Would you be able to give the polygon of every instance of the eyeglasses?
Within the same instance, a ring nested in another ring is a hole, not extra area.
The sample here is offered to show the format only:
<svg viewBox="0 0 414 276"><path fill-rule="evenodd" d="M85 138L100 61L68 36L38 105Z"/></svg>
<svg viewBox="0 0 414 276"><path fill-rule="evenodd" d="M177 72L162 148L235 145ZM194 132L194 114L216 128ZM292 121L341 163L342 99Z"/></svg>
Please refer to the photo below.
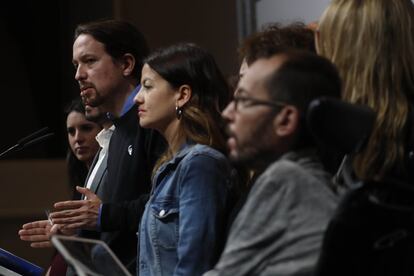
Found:
<svg viewBox="0 0 414 276"><path fill-rule="evenodd" d="M249 97L239 96L235 96L233 99L234 107L235 111L239 111L241 107L241 109L243 109L251 107L258 105L263 105L275 108L279 108L287 105L288 104L282 102L272 101L261 100Z"/></svg>

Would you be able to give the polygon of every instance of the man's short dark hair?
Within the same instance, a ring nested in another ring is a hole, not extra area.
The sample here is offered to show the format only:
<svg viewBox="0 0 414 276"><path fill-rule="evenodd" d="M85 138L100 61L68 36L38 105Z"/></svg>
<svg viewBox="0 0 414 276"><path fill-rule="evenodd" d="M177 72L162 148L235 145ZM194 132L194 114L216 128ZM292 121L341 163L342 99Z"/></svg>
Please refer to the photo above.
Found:
<svg viewBox="0 0 414 276"><path fill-rule="evenodd" d="M239 55L241 59L245 58L248 65L250 65L259 58L266 58L278 53L278 52L285 51L289 49L295 49L306 50L315 53L314 33L301 22L296 22L283 27L278 23L272 23L264 26L262 30L246 38L239 49Z"/></svg>
<svg viewBox="0 0 414 276"><path fill-rule="evenodd" d="M297 107L300 113L301 119L301 132L297 147L313 144L313 140L310 136L306 126L305 116L311 101L321 97L326 97L341 98L341 80L338 72L335 66L327 59L307 51L291 50L282 52L279 55L285 58L283 64L265 79L265 85L269 93L270 99L286 103Z"/></svg>
<svg viewBox="0 0 414 276"><path fill-rule="evenodd" d="M100 20L78 25L75 31L74 38L76 40L78 36L83 34L90 35L96 40L103 44L104 44L106 52L115 60L122 58L124 54L128 53L134 56L135 60L135 66L132 72L133 76L140 80L141 76L141 71L143 64L143 59L149 54L149 49L146 41L142 33L134 26L126 21L116 20Z"/></svg>

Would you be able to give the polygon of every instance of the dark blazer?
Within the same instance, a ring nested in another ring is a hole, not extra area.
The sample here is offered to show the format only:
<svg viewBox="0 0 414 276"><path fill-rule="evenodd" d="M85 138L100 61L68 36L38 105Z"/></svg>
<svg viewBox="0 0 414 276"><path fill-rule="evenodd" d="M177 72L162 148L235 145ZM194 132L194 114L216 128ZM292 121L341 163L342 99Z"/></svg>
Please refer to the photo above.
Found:
<svg viewBox="0 0 414 276"><path fill-rule="evenodd" d="M103 194L102 193L102 189L100 189L104 184L106 180L107 174L107 164L108 154L106 154L103 159L98 170L95 175L94 179L91 185L90 190L96 194L101 200L105 200L106 199L102 199ZM96 165L99 159L99 155L102 149L102 147L97 153L94 158L93 162L88 172L85 182L85 188L90 177L92 172Z"/></svg>
<svg viewBox="0 0 414 276"><path fill-rule="evenodd" d="M96 194L100 199L104 201L102 191L104 186L107 179L107 160L108 154L106 154L100 165L91 185L90 190ZM85 230L80 230L78 234L79 237L94 239L101 239L101 232L97 231ZM85 182L85 188L87 184L93 170L96 164L99 159L99 154L102 149L100 149L95 156L91 166L89 169ZM66 276L72 276L76 275L75 271L69 266L66 272ZM82 195L81 199L84 199L84 196Z"/></svg>
<svg viewBox="0 0 414 276"><path fill-rule="evenodd" d="M156 161L165 148L165 141L156 131L140 128L137 115L137 107L133 106L129 111L119 118L114 120L115 130L112 135L108 150L107 169L107 178L105 184L98 189L102 192L103 205L101 211L101 239L107 243L119 258L128 268L134 274L137 251L137 238L136 234L138 226L146 200L146 195L150 189L150 181L153 167Z"/></svg>
<svg viewBox="0 0 414 276"><path fill-rule="evenodd" d="M102 193L104 184L107 180L107 158L108 154L106 154L100 165L91 185L90 190L93 192L104 202L103 193ZM80 230L78 235L81 237L88 238L97 239L101 239L101 232L97 231L85 230ZM92 164L88 172L85 182L85 188L86 186L91 174L99 158L99 154L102 149L101 148L95 156ZM81 199L84 199L84 196L82 195Z"/></svg>

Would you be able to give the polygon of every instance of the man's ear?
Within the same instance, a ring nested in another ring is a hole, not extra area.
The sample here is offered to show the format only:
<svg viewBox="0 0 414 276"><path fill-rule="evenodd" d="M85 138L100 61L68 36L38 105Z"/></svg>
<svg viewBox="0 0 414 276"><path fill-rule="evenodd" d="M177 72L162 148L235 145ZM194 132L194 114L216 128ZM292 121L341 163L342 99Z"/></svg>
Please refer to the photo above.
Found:
<svg viewBox="0 0 414 276"><path fill-rule="evenodd" d="M123 68L122 67L123 72L123 75L126 77L130 76L132 74L133 70L135 67L135 58L132 54L126 53L122 58L122 60L121 60Z"/></svg>
<svg viewBox="0 0 414 276"><path fill-rule="evenodd" d="M276 134L281 137L285 137L294 134L299 127L299 123L300 115L299 110L294 106L290 105L286 105L276 116L273 122L274 124L274 129Z"/></svg>
<svg viewBox="0 0 414 276"><path fill-rule="evenodd" d="M186 84L182 85L178 88L177 93L176 103L178 107L183 107L191 98L192 94L192 90L190 86Z"/></svg>

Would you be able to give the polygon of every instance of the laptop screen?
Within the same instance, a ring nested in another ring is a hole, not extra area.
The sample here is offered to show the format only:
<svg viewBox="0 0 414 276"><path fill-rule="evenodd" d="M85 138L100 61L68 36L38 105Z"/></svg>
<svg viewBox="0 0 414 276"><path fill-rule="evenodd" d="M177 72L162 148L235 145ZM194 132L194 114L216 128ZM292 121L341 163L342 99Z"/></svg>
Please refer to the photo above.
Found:
<svg viewBox="0 0 414 276"><path fill-rule="evenodd" d="M110 275L131 276L131 275L111 250L104 241L83 238L55 235L50 239L56 248L70 265L72 265L78 275L90 275L97 276L104 275L102 276Z"/></svg>

